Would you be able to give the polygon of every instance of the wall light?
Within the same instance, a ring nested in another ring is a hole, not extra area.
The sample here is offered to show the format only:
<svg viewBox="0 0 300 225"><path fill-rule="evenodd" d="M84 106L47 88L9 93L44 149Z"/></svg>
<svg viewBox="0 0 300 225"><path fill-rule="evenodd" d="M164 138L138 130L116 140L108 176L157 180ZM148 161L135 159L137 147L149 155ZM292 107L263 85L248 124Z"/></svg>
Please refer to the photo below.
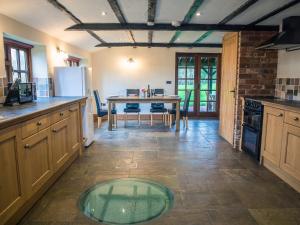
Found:
<svg viewBox="0 0 300 225"><path fill-rule="evenodd" d="M130 58L126 61L130 64L134 64L135 62L136 61L132 58Z"/></svg>
<svg viewBox="0 0 300 225"><path fill-rule="evenodd" d="M64 60L67 60L69 56L69 55L58 47L57 48L57 52L60 58Z"/></svg>

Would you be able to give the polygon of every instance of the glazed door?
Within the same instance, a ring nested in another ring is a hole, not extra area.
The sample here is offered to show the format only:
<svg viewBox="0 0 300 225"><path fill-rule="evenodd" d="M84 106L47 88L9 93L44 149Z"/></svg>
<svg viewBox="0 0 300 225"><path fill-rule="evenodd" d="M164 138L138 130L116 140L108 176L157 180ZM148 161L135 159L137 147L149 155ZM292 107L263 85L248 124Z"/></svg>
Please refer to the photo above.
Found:
<svg viewBox="0 0 300 225"><path fill-rule="evenodd" d="M183 107L185 96L185 92L188 90L192 90L191 98L189 102L189 115L197 117L201 116L216 117L218 116L219 100L218 94L219 86L219 64L220 60L218 54L178 53L176 55L176 67L175 86L176 92L181 98L181 108Z"/></svg>

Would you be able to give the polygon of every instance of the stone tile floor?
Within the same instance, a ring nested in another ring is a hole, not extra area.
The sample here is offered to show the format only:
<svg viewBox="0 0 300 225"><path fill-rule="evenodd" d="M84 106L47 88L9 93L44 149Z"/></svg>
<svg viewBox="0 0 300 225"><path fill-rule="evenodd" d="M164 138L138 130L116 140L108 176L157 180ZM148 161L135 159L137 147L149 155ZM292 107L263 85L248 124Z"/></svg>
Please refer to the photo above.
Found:
<svg viewBox="0 0 300 225"><path fill-rule="evenodd" d="M151 128L146 124L136 128L134 122L129 122L132 126L127 128L119 127L116 131L107 132L107 124L103 124L102 129L96 131L96 142L86 150L83 156L75 161L71 166L37 203L23 219L20 224L38 225L69 225L100 224L87 218L78 210L77 201L80 194L95 183L110 179L125 177L136 177L149 179L160 182L168 186L175 193L175 206L169 213L160 218L148 223L154 225L300 225L300 195L286 184L270 172L256 163L245 154L232 149L230 145L218 135L218 120L191 120L188 131L183 129L178 133L158 125Z"/></svg>

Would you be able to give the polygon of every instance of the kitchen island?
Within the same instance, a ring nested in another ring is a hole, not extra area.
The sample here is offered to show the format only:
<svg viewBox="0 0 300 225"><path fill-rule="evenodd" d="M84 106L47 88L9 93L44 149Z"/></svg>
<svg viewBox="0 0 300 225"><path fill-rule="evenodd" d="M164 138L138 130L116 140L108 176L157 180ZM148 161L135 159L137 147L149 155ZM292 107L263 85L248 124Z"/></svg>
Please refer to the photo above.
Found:
<svg viewBox="0 0 300 225"><path fill-rule="evenodd" d="M5 224L16 224L19 220L77 157L82 151L83 141L81 108L85 103L86 97L54 97L39 99L35 102L9 107L0 107L0 197L1 201L0 208L0 225Z"/></svg>

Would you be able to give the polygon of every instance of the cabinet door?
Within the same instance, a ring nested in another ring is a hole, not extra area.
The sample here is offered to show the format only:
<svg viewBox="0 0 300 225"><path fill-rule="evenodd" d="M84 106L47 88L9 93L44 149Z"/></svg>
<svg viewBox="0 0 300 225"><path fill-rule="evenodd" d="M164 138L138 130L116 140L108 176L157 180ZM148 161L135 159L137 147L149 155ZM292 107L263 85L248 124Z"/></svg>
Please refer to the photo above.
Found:
<svg viewBox="0 0 300 225"><path fill-rule="evenodd" d="M18 145L21 136L19 130L15 129L13 130L5 130L2 132L0 132L0 225L3 221L3 223L15 213L17 209L21 207L25 200L25 195L23 179L22 170L22 161L20 157Z"/></svg>
<svg viewBox="0 0 300 225"><path fill-rule="evenodd" d="M300 181L300 128L298 127L287 124L284 125L283 134L282 150L281 155L281 162L280 167L285 171Z"/></svg>
<svg viewBox="0 0 300 225"><path fill-rule="evenodd" d="M52 148L53 166L55 171L56 171L62 166L63 166L68 159L70 154L68 141L69 139L68 128L69 118L61 121L51 126L51 132Z"/></svg>
<svg viewBox="0 0 300 225"><path fill-rule="evenodd" d="M25 173L24 175L26 179L25 180L26 190L28 194L28 197L30 197L42 187L46 183L53 173L51 161L52 159L51 148L50 133L50 129L48 128L33 135L22 141L22 149L24 157L24 161Z"/></svg>
<svg viewBox="0 0 300 225"><path fill-rule="evenodd" d="M270 161L274 164L278 166L279 166L282 141L283 118L284 112L281 110L274 108L269 107L265 107L264 112L264 116L262 142L262 147L263 157Z"/></svg>
<svg viewBox="0 0 300 225"><path fill-rule="evenodd" d="M70 134L69 132L69 137L71 153L73 153L76 151L80 148L81 141L80 140L80 126L81 120L80 122L79 105L77 104L75 105L70 107L69 112L70 110L69 128Z"/></svg>

